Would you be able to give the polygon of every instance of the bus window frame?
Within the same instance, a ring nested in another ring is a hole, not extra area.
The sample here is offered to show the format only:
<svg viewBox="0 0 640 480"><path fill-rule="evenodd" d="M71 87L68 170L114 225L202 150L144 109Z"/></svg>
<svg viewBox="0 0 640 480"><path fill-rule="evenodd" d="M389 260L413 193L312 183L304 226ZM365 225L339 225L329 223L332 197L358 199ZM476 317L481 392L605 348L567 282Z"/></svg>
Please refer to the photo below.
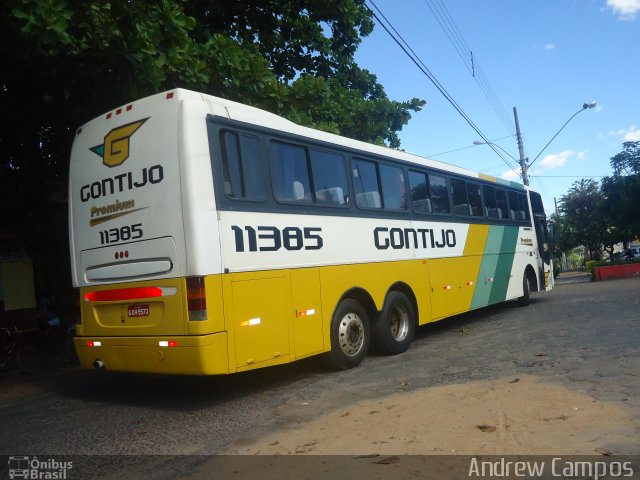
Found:
<svg viewBox="0 0 640 480"><path fill-rule="evenodd" d="M455 223L508 225L529 227L533 225L532 220L508 219L490 219L485 214L481 217L454 215L451 194L451 179L455 178L480 184L492 186L505 192L508 201L509 191L518 194L527 192L524 187L518 184L509 185L472 176L467 176L402 159L390 158L383 155L300 135L278 131L268 127L260 126L209 114L207 118L211 160L214 176L216 209L224 211L243 211L340 216L355 218L368 218L428 221L449 221ZM293 202L279 203L274 198L270 171L264 164L268 154L265 150L270 139L299 145L305 148L324 150L344 157L349 199L344 205L336 205L321 203L299 203ZM382 208L357 207L355 200L352 170L352 159L360 159L372 162L380 162L403 168L405 175L406 188L409 195L408 169L445 178L447 183L447 193L450 209L448 213L426 213L414 212L407 200L407 208L403 210L393 210ZM266 200L262 202L227 197L224 192L221 168L221 143L218 136L222 129L257 137L259 141L266 186Z"/></svg>

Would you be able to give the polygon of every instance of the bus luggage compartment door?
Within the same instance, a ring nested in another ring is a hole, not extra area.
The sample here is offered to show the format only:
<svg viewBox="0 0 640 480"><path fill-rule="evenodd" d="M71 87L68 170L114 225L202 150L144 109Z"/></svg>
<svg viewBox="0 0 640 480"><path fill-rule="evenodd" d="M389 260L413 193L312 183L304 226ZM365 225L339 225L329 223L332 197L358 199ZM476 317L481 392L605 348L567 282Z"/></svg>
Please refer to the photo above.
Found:
<svg viewBox="0 0 640 480"><path fill-rule="evenodd" d="M289 356L289 327L290 285L288 272L278 272L273 274L259 273L243 273L235 275L231 283L233 314L232 319L235 339L236 363L238 368L249 366L274 359L278 363L278 358Z"/></svg>

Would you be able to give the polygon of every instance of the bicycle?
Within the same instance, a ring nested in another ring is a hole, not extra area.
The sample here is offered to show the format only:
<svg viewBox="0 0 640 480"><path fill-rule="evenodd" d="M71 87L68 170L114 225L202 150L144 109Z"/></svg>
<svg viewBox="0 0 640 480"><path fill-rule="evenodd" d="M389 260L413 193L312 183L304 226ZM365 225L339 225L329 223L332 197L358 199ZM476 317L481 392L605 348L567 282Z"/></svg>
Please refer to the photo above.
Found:
<svg viewBox="0 0 640 480"><path fill-rule="evenodd" d="M0 371L10 367L14 362L22 373L29 374L34 373L39 370L43 365L43 355L41 345L41 336L39 328L27 329L19 329L14 325L9 327L0 327ZM27 336L36 341L28 342Z"/></svg>

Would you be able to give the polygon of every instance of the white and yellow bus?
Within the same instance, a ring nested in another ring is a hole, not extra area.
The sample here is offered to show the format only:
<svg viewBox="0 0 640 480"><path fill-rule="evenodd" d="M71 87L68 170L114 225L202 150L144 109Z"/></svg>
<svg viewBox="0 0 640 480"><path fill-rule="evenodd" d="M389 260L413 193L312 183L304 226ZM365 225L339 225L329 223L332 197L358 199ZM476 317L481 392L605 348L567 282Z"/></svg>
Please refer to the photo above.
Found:
<svg viewBox="0 0 640 480"><path fill-rule="evenodd" d="M80 287L82 318L75 341L82 367L108 370L176 374L226 374L280 364L323 353L337 369L358 366L371 346L386 354L398 354L409 348L417 326L507 300L528 304L530 292L549 290L553 284L545 215L540 196L521 185L406 153L303 127L266 111L207 95L179 89L145 98L113 110L77 129L71 155L69 198L70 244L74 285Z"/></svg>

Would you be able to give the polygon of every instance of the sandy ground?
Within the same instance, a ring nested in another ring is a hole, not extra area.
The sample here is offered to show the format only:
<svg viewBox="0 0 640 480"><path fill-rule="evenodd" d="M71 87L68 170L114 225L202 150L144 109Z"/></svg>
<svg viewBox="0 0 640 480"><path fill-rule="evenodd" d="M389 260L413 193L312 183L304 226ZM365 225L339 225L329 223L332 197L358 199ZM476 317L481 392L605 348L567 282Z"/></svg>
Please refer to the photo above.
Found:
<svg viewBox="0 0 640 480"><path fill-rule="evenodd" d="M617 404L596 400L584 394L528 376L426 388L355 403L308 422L293 423L280 430L258 438L243 438L233 443L227 453L232 454L326 455L497 454L505 455L514 454L575 454L596 455L610 451L616 454L638 454L640 450L640 422ZM314 409L312 404L304 403L296 406L284 405L280 409Z"/></svg>

